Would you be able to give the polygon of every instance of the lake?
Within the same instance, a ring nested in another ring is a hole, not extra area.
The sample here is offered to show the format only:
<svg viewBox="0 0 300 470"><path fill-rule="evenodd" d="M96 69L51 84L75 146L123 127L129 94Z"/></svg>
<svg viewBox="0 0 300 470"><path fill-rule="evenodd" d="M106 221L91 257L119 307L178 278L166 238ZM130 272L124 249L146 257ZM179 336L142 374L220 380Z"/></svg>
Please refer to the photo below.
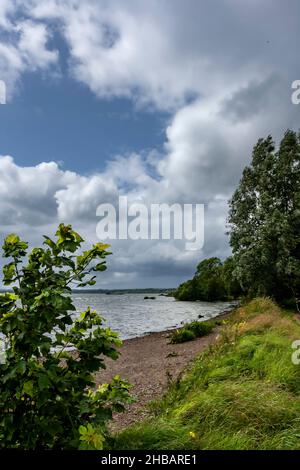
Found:
<svg viewBox="0 0 300 470"><path fill-rule="evenodd" d="M211 319L229 308L233 305L233 302L197 302L177 301L172 297L168 297L157 294L128 293L119 295L115 294L89 293L77 293L73 293L73 300L78 312L85 310L88 306L100 313L105 319L105 324L119 333L122 339L126 339L144 335L151 332L157 332L178 327L183 323L198 319L199 315L203 316L202 320ZM145 300L144 296L155 296L155 300Z"/></svg>

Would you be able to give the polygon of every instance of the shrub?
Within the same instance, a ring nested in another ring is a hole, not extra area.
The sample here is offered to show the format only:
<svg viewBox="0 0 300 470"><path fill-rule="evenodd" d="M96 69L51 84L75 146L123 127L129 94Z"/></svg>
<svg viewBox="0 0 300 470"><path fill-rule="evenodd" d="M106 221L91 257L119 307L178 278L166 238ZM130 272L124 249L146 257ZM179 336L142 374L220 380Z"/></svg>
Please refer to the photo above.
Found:
<svg viewBox="0 0 300 470"><path fill-rule="evenodd" d="M101 385L95 391L94 372L105 367L103 355L115 359L119 356L115 348L121 344L116 333L102 326L102 318L89 308L76 319L71 314L75 309L71 297L71 285L81 287L95 284L95 272L105 270L108 245L97 243L91 249L76 255L83 242L82 238L68 226L61 224L58 229L55 242L46 236L43 248L35 248L27 255L27 244L14 234L7 236L3 246L3 255L11 260L3 269L4 285L12 287L12 292L0 293L0 334L4 337L5 345L4 361L0 365L0 448L41 449L67 449L78 448L101 449L106 433L106 423L112 416L112 411L122 411L124 404L129 398L129 385L116 376L110 384ZM27 264L21 265L27 256Z"/></svg>
<svg viewBox="0 0 300 470"><path fill-rule="evenodd" d="M173 332L170 339L170 343L173 344L181 343L185 342L190 341L196 338L196 336L192 331L187 328L182 328L181 330L177 330Z"/></svg>
<svg viewBox="0 0 300 470"><path fill-rule="evenodd" d="M206 335L210 333L213 329L215 325L214 322L210 321L203 322L197 321L193 321L188 325L188 329L192 331L195 335L197 337L205 336Z"/></svg>
<svg viewBox="0 0 300 470"><path fill-rule="evenodd" d="M181 329L173 332L170 338L170 343L175 344L190 341L198 337L204 336L210 333L215 326L214 322L208 321L206 322L194 321L189 324L187 324Z"/></svg>

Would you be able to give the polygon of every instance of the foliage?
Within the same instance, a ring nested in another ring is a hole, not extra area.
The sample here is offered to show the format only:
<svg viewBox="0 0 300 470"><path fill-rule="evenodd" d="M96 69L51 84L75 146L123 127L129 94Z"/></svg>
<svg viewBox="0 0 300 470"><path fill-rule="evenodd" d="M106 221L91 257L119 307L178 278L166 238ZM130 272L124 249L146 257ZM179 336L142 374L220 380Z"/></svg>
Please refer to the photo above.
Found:
<svg viewBox="0 0 300 470"><path fill-rule="evenodd" d="M195 339L195 338L204 336L210 334L216 324L212 321L194 321L186 325L182 328L174 331L171 335L170 339L170 343L173 344L181 343Z"/></svg>
<svg viewBox="0 0 300 470"><path fill-rule="evenodd" d="M218 257L213 257L211 258L205 259L198 264L194 278L180 285L174 293L174 297L178 300L199 300L206 301L227 300L237 298L241 293L240 284L233 278L232 274L234 269L234 262L233 258L227 258L223 264Z"/></svg>
<svg viewBox="0 0 300 470"><path fill-rule="evenodd" d="M207 300L212 300L224 298L226 297L224 282L222 276L222 264L219 258L213 257L214 258L205 259L198 264L196 272L195 277L198 282L201 297Z"/></svg>
<svg viewBox="0 0 300 470"><path fill-rule="evenodd" d="M245 168L239 185L230 202L229 224L230 230L230 242L233 250L235 266L234 275L242 287L244 292L252 296L259 295L271 295L279 301L291 298L299 302L300 294L300 135L288 129L285 134L277 151L271 136L259 140L253 151L251 164Z"/></svg>
<svg viewBox="0 0 300 470"><path fill-rule="evenodd" d="M223 264L222 268L222 277L224 284L225 292L226 290L227 299L234 299L238 298L242 296L242 290L240 284L235 276L234 272L235 268L235 259L231 256L226 258Z"/></svg>
<svg viewBox="0 0 300 470"><path fill-rule="evenodd" d="M181 343L193 340L197 337L196 336L194 333L194 332L187 328L183 328L179 330L175 330L172 334L170 338L170 344L174 344Z"/></svg>
<svg viewBox="0 0 300 470"><path fill-rule="evenodd" d="M196 336L197 337L201 337L210 334L215 326L215 322L210 320L211 321L194 321L189 324L188 323L188 327Z"/></svg>
<svg viewBox="0 0 300 470"><path fill-rule="evenodd" d="M80 438L79 438L81 442L79 448L81 450L102 450L103 448L104 440L101 431L101 429L95 429L92 424L88 423L87 426L82 426L82 424L79 428Z"/></svg>
<svg viewBox="0 0 300 470"><path fill-rule="evenodd" d="M74 284L78 286L95 285L95 272L105 270L109 246L98 242L89 250L76 254L83 242L82 238L68 226L61 224L56 232L56 241L45 236L44 248L35 248L27 255L27 244L14 234L7 236L3 246L3 255L11 260L3 269L4 285L12 287L12 291L0 294L0 332L5 342L5 360L0 365L0 448L37 449L101 448L106 432L106 423L112 416L112 411L122 411L124 403L128 400L129 384L116 377L111 383L95 388L93 373L104 366L104 356L115 359L119 356L115 348L121 344L116 333L102 326L102 318L88 307L76 320L72 314L75 310L71 297L71 288Z"/></svg>
<svg viewBox="0 0 300 470"><path fill-rule="evenodd" d="M151 408L154 414L148 420L132 426L115 435L114 449L145 449L149 450L162 449L220 449L229 450L300 449L300 366L293 364L291 357L293 350L291 346L293 341L300 338L300 325L292 313L283 311L270 300L264 298L255 300L236 310L224 324L218 343L203 352L194 362L193 368L178 382L174 382L165 397L153 404Z"/></svg>
<svg viewBox="0 0 300 470"><path fill-rule="evenodd" d="M173 292L173 296L178 300L185 301L191 301L202 300L198 298L198 294L197 283L194 278L192 279L187 281L179 285L179 287Z"/></svg>

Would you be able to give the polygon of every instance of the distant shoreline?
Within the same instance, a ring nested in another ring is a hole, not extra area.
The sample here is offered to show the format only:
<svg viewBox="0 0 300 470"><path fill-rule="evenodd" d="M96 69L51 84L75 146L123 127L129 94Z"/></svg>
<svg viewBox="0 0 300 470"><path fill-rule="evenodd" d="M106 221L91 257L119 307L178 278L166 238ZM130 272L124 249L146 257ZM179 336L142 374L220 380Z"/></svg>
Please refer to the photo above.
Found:
<svg viewBox="0 0 300 470"><path fill-rule="evenodd" d="M174 291L175 291L175 288L146 288L142 289L136 288L138 289L76 289L72 290L72 293L76 293L103 294L115 294L113 295L132 294L136 293L139 294L169 294Z"/></svg>

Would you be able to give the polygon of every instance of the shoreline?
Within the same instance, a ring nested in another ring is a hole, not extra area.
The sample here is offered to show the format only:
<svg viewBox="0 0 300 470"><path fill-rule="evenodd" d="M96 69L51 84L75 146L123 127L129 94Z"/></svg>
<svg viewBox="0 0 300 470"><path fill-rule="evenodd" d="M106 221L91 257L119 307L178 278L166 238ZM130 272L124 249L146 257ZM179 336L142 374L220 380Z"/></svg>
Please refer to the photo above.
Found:
<svg viewBox="0 0 300 470"><path fill-rule="evenodd" d="M207 347L216 342L221 326L215 327L212 333L206 336L198 338L188 342L177 344L169 344L168 339L171 332L179 328L174 328L158 332L149 333L145 335L124 340L119 350L121 354L116 361L109 359L105 361L107 369L98 371L95 376L97 385L108 382L116 375L120 375L123 379L128 380L132 385L131 393L137 401L128 405L125 412L115 414L110 427L112 431L118 431L147 417L150 413L148 405L151 401L160 397L166 392L171 382L176 381L184 374L195 357ZM221 313L213 319L221 320L229 316L236 307Z"/></svg>
<svg viewBox="0 0 300 470"><path fill-rule="evenodd" d="M234 304L225 310L218 314L214 316L207 318L204 316L199 317L194 319L191 319L185 322L181 322L181 324L177 326L171 326L165 329L158 331L153 331L145 332L140 335L131 337L132 338L127 338L121 339L123 343L139 338L144 338L147 336L153 335L161 333L171 333L176 330L179 330L184 327L184 324L187 324L193 321L204 321L202 322L218 320L220 318L225 317L239 306L241 304L238 302ZM197 301L192 301L195 302L199 302Z"/></svg>

